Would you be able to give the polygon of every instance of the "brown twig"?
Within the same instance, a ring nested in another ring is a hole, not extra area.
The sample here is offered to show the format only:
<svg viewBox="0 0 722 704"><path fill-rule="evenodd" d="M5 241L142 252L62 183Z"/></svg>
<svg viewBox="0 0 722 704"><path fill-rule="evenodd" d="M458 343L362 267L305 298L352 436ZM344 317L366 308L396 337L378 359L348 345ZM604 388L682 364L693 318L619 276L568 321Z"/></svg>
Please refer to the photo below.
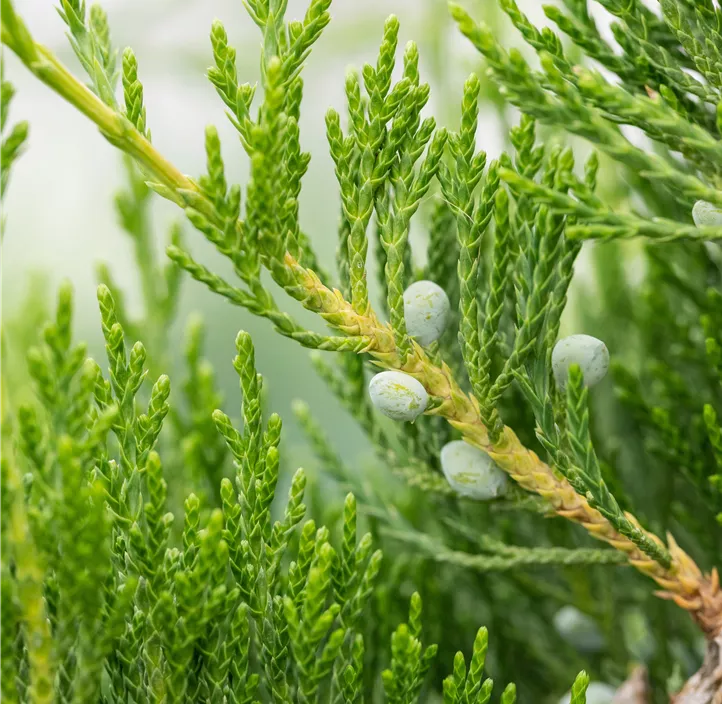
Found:
<svg viewBox="0 0 722 704"><path fill-rule="evenodd" d="M681 691L671 698L670 704L722 704L722 633L715 638L708 640L706 654L702 666L687 682Z"/></svg>
<svg viewBox="0 0 722 704"><path fill-rule="evenodd" d="M651 690L649 684L648 672L646 666L640 665L633 670L626 681L620 686L615 695L612 704L651 704Z"/></svg>

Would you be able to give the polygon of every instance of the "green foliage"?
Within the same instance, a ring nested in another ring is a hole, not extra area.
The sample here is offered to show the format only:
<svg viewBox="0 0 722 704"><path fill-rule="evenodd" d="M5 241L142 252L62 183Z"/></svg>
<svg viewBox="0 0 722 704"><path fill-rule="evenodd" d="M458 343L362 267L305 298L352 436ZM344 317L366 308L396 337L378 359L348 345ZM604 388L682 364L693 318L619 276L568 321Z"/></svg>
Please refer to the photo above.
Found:
<svg viewBox="0 0 722 704"><path fill-rule="evenodd" d="M576 178L565 177L570 193L561 193L531 182L526 174L505 169L501 174L516 194L548 204L555 212L573 214L578 220L566 228L571 238L626 238L641 234L651 238L718 240L719 226L708 221L690 225L692 205L697 198L719 203L718 178L715 151L719 145L718 82L711 68L717 51L714 38L718 12L708 3L661 2L661 17L652 13L640 3L600 3L619 20L613 27L621 55L602 37L584 3L567 3L567 13L553 6L544 7L548 17L589 56L617 75L618 83L568 61L561 38L549 29L539 33L511 0L501 4L517 28L540 56L541 71L534 71L518 52L505 53L486 26L476 24L456 5L451 9L462 30L482 53L512 102L544 123L563 124L567 130L587 138L621 166L640 172L644 179L634 191L645 201L642 213L613 210ZM644 448L665 465L678 467L703 499L705 513L719 516L719 483L716 460L719 396L717 316L720 280L714 243L704 247L693 243L662 252L651 244L645 249L650 263L639 312L614 307L635 343L643 345L639 356L628 353L616 366L617 388L644 437ZM634 145L620 128L623 124L643 131L655 148ZM700 385L703 399L693 399L688 390ZM699 71L695 78L688 69Z"/></svg>
<svg viewBox="0 0 722 704"><path fill-rule="evenodd" d="M90 87L103 101L111 107L115 106L114 90L117 79L116 54L111 45L107 17L101 6L93 4L86 13L86 5L84 0L60 0L59 15L68 27L68 37L74 51L82 66L91 79ZM124 58L124 86L125 84L125 56Z"/></svg>
<svg viewBox="0 0 722 704"><path fill-rule="evenodd" d="M416 702L555 701L582 667L568 697L583 704L590 679L620 685L641 658L660 703L698 666L700 630L711 640L720 629L719 585L712 569L722 546L722 280L715 209L720 207L719 10L710 3L664 0L658 13L640 2L599 1L614 18L614 44L603 37L585 1L544 8L559 30L537 29L511 0L499 4L538 57L538 67L455 4L450 13L482 56L504 96L522 112L499 159L490 162L478 144L481 80L472 74L463 86L458 127L448 131L423 115L431 92L420 76L419 48L410 41L397 70L399 20L386 20L376 61L345 77L346 115L329 110L325 127L340 194L336 273L324 273L301 222L299 198L311 155L301 150L302 66L330 19L330 0L312 0L302 21L288 20L284 0L249 0L245 8L262 35L259 90L239 77L236 53L220 20L211 25L209 77L247 154L250 174L245 186L228 183L219 135L211 125L205 132L206 172L195 180L183 175L151 145L137 60L128 48L119 72L105 14L74 0L60 2L73 49L90 79L90 93L32 37L8 0L3 0L3 40L31 71L83 112L128 159L129 186L115 201L121 225L133 244L144 311L131 320L108 267L101 268L98 297L108 365L106 373L71 339L71 289L61 287L55 320L25 355L37 398L30 404L3 403L2 693L9 701ZM253 343L246 332L237 334L234 364L241 390L240 423L223 409L224 395L203 355L204 324L192 321L186 336L183 379L176 402L166 372L174 359L168 329L176 321L181 271L312 351L315 369L366 436L370 458L349 458L343 439L330 437L306 402L293 406L321 470L284 476L280 416L265 414ZM459 438L481 449L517 482L503 498L482 502L457 495L440 471L440 448ZM558 388L550 360L562 327L573 323L608 343L614 379L590 391L577 364ZM227 262L232 281L197 260L173 225L166 267L156 262L148 208L153 191L181 207L190 224ZM422 278L442 285L455 310L445 335L424 349L407 334L402 294ZM366 388L378 367L413 377L430 397L415 423L390 423L376 412ZM571 606L598 629L601 646L586 650L549 625L562 606ZM307 328L278 304L282 292L320 316L329 331ZM639 286L629 284L623 261L638 234L644 266ZM567 312L577 262L590 261L595 286L577 287L576 308ZM376 255L385 323L373 308L368 250ZM429 230L429 252L424 268L409 244L415 225ZM578 159L563 132L591 141L601 153ZM3 142L3 182L22 141L10 134ZM650 603L648 576L677 604ZM641 613L649 648L629 624ZM484 668L499 682L518 681L493 694ZM695 201L703 201L707 220L692 224ZM122 74L123 106L116 105L114 86ZM605 73L580 65L579 55L597 62ZM622 126L645 134L641 147ZM601 241L580 258L586 238ZM579 527L612 546L597 547ZM10 94L3 85L3 128Z"/></svg>
<svg viewBox="0 0 722 704"><path fill-rule="evenodd" d="M2 140L0 146L0 197L4 197L12 165L21 153L28 136L28 123L24 121L15 124L8 131L8 112L15 90L11 83L4 79L4 62L0 62L0 131ZM4 230L4 218L0 224L0 233Z"/></svg>
<svg viewBox="0 0 722 704"><path fill-rule="evenodd" d="M546 124L562 125L568 130L591 141L614 160L642 175L647 182L642 190L652 209L659 208L653 217L617 211L570 182L570 194L553 193L548 187L533 184L523 175L504 174L511 186L552 205L557 211L577 214L581 221L568 229L572 238L623 238L641 235L665 240L683 238L720 239L718 226L695 227L688 224L692 204L697 198L719 204L721 199L715 186L717 137L716 109L718 104L717 87L703 71L704 83L688 73L687 69L708 65L707 49L699 39L714 20L705 10L672 0L662 3L663 18L656 16L639 1L627 4L600 2L619 19L614 28L615 38L622 50L621 56L601 36L584 3L569 4L568 14L551 5L545 8L548 17L592 58L617 75L620 83L614 83L597 71L573 64L566 54L561 37L549 29L539 32L519 9L514 0L503 0L502 6L526 40L538 54L541 70L534 70L518 51L505 52L487 26L475 23L462 8L454 4L451 10L461 29L485 57L490 68L503 87L508 100ZM659 147L653 150L634 145L619 127L626 124L642 130ZM685 163L674 162L670 152L681 153Z"/></svg>
<svg viewBox="0 0 722 704"><path fill-rule="evenodd" d="M156 236L151 226L150 199L152 192L131 160L127 159L125 163L127 178L127 188L118 192L115 197L115 208L120 226L132 243L135 265L137 269L143 308L143 316L134 321L129 314L122 291L115 281L111 269L103 262L97 266L97 280L113 291L116 315L125 330L133 337L145 340L150 350L151 363L160 368L167 367L168 337L169 329L175 321L180 294L181 271L170 263L162 266L158 263L155 242ZM174 222L169 229L168 238L171 246L181 246L183 237L180 224Z"/></svg>
<svg viewBox="0 0 722 704"><path fill-rule="evenodd" d="M354 702L364 697L363 616L380 575L381 551L372 552L372 534L358 535L356 498L346 495L340 539L334 548L329 530L304 519L306 475L299 469L292 478L285 509L273 509L279 475L280 418L274 414L263 423L261 399L262 377L255 371L253 346L247 332L237 335L235 365L243 395L241 431L220 409L212 412L214 424L236 461L235 482L225 477L219 482L221 508L205 507L194 493L185 498L182 533L173 537L173 514L167 511L167 478L156 448L168 407L169 380L162 375L152 386L147 411L142 413L138 395L146 385L145 348L138 341L130 350L110 291L101 284L98 296L109 367L107 375L71 340L72 296L67 285L60 289L55 322L45 327L42 344L28 353L39 404L18 409L16 448L5 447L3 462L3 540L9 555L3 565L3 696L10 701L121 701L326 701ZM390 668L380 674L388 702L416 702L438 646L421 647L421 597L412 595L408 623L398 626L391 637ZM492 681L480 685L487 643L486 629L479 630L466 686L470 701L487 701Z"/></svg>

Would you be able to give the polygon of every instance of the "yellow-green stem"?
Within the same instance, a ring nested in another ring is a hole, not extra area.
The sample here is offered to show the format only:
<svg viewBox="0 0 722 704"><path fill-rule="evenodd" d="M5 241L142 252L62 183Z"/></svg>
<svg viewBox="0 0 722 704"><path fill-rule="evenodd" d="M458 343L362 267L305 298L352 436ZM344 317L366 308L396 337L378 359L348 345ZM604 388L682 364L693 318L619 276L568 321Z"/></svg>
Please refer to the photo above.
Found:
<svg viewBox="0 0 722 704"><path fill-rule="evenodd" d="M42 81L75 107L97 125L102 133L111 143L120 148L139 163L147 173L151 174L162 184L177 190L197 190L197 186L159 153L146 138L141 135L126 118L101 101L88 87L81 83L43 46L37 45L39 60L28 67Z"/></svg>
<svg viewBox="0 0 722 704"><path fill-rule="evenodd" d="M140 133L126 117L106 104L84 84L80 81L44 46L32 40L20 18L15 13L9 0L2 0L2 31L0 36L3 43L11 49L37 78L71 104L95 124L107 140L133 158L146 174L168 189L167 195L183 208L187 205L183 197L183 192L201 195L197 185L159 152L144 135ZM218 218L211 204L203 199L194 199L193 206L202 211L205 216L217 223ZM26 35L22 43L10 30L10 19L16 31L21 31Z"/></svg>

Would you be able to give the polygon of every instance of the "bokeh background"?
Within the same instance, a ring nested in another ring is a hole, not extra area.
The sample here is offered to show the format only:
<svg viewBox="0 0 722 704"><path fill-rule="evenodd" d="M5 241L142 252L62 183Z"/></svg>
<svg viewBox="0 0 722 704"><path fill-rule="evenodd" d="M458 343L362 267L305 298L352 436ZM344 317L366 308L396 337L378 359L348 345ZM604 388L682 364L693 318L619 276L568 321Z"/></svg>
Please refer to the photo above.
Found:
<svg viewBox="0 0 722 704"><path fill-rule="evenodd" d="M26 151L14 168L3 211L6 222L3 251L2 313L6 321L21 314L29 294L51 300L61 279L70 279L75 289L77 338L88 341L92 357L104 359L95 294L97 264L106 262L133 312L140 313L140 290L131 240L121 229L113 206L113 195L127 183L122 159L86 119L29 74L10 53L6 52L6 76L18 89L9 121L28 120L31 128ZM260 33L237 0L104 0L115 47L132 46L138 59L149 124L155 146L188 175L197 176L204 171L203 129L214 123L221 133L229 181L244 183L248 169L247 158L204 71L213 59L208 36L213 19L221 18L238 53L240 79L252 82L258 78ZM340 200L325 137L324 113L332 106L344 114L344 76L348 68L375 61L385 18L393 12L401 19L400 50L411 38L419 45L423 78L431 84L431 99L425 113L434 115L440 124L455 126L463 83L470 71L481 69L477 54L451 23L445 0L334 0L332 21L313 51L304 72L305 96L301 121L302 147L313 155L301 196L301 218L324 264L332 269ZM205 321L208 333L206 355L216 368L229 412L238 405L237 378L230 364L238 329L250 330L257 347L259 368L266 378L270 408L282 414L287 426L286 443L297 445L302 440L288 407L293 398L303 397L334 437L342 437L347 454L365 453L361 434L317 378L305 352L272 331L270 324L234 307L186 277L171 349L180 350L185 324L190 314L199 313ZM33 35L81 76L81 69L65 36L65 27L50 0L23 0L19 7ZM505 147L506 125L515 115L501 106L491 83L485 82L485 100L479 126L479 142L492 158ZM158 254L162 254L170 224L181 215L174 206L154 197L152 208ZM509 37L509 44L520 45L493 1L469 0L465 6ZM198 259L224 273L227 268L202 237L185 223L186 241ZM528 1L520 3L536 24L545 24L540 4ZM288 17L302 18L307 5L306 0L289 0ZM424 244L424 213L416 219L411 243ZM169 362L171 380L178 376L179 354ZM9 354L4 361L22 374L21 363ZM281 293L282 304L295 312L298 307ZM318 327L318 320L297 312L309 325ZM423 258L424 246L415 246L415 252Z"/></svg>

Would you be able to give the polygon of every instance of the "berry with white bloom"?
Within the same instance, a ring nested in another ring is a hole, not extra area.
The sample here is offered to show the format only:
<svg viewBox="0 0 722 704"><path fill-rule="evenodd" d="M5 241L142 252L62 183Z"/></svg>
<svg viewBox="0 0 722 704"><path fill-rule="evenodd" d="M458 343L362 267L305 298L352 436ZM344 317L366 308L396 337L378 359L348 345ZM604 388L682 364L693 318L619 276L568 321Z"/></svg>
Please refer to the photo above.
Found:
<svg viewBox="0 0 722 704"><path fill-rule="evenodd" d="M570 365L577 364L581 369L583 374L585 386L591 387L603 379L607 373L609 366L609 353L605 344L600 340L589 335L577 334L562 339L557 342L552 353L552 366L555 379L560 389L564 390L567 383Z"/></svg>
<svg viewBox="0 0 722 704"><path fill-rule="evenodd" d="M586 704L612 704L617 690L609 684L593 682L589 684L586 693ZM571 698L571 692L568 692L565 696L560 699L559 704L570 704Z"/></svg>
<svg viewBox="0 0 722 704"><path fill-rule="evenodd" d="M386 416L395 420L406 421L412 421L425 411L428 404L428 395L422 384L410 375L396 371L384 371L374 376L371 380L369 386L369 394L372 402L377 409Z"/></svg>
<svg viewBox="0 0 722 704"><path fill-rule="evenodd" d="M694 222L697 227L711 226L712 227L722 227L722 209L712 203L702 200L698 200L693 207L692 214ZM702 243L712 259L722 269L722 250L718 242L713 242L710 241Z"/></svg>
<svg viewBox="0 0 722 704"><path fill-rule="evenodd" d="M553 618L554 627L563 639L579 650L586 653L592 653L600 651L604 646L604 640L594 620L572 606L565 606L556 613Z"/></svg>
<svg viewBox="0 0 722 704"><path fill-rule="evenodd" d="M722 209L712 203L702 200L698 200L693 207L692 214L694 222L697 227L709 226L714 227L722 227Z"/></svg>
<svg viewBox="0 0 722 704"><path fill-rule="evenodd" d="M504 494L508 487L508 477L495 463L487 453L463 441L459 440L447 443L442 449L440 455L442 470L451 487L461 495L480 500L486 500L495 498Z"/></svg>
<svg viewBox="0 0 722 704"><path fill-rule="evenodd" d="M450 311L450 302L444 290L433 281L423 280L414 283L407 288L403 295L405 323L408 334L416 339L421 346L427 346L441 337L447 324Z"/></svg>

